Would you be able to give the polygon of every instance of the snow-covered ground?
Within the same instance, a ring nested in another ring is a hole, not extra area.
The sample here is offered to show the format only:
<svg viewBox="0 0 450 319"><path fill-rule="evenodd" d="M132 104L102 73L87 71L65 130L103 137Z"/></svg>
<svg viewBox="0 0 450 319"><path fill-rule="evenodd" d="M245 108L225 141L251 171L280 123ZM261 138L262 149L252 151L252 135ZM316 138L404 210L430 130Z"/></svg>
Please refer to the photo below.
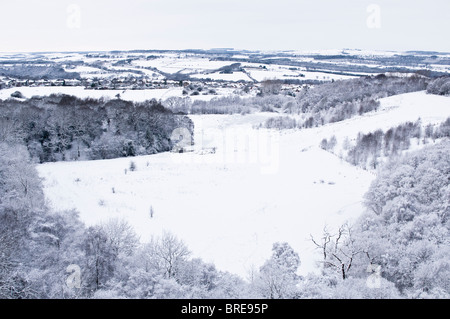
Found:
<svg viewBox="0 0 450 319"><path fill-rule="evenodd" d="M288 79L307 80L318 80L322 81L341 80L355 78L355 76L351 76L335 74L323 72L313 72L304 70L304 68L298 68L290 69L289 67L280 65L269 65L266 69L254 68L246 68L246 69L254 80L258 81L262 81L268 79L273 79L284 80Z"/></svg>
<svg viewBox="0 0 450 319"><path fill-rule="evenodd" d="M272 243L286 240L299 254L301 259L300 274L317 270L315 261L320 259L320 252L315 249L310 240L310 235L319 236L324 226L336 227L347 220L354 220L363 210L362 200L375 174L352 166L318 147L321 139L336 135L339 140L345 137L353 138L361 131L366 132L380 128L385 129L419 117L426 123L440 122L450 115L450 98L417 92L381 99L381 110L341 122L304 130L275 131L262 129L258 130L252 128L274 113L262 113L246 115L199 115L191 116L195 124L195 147L192 153L177 154L168 152L154 155L101 161L49 163L38 165L38 171L44 179L44 190L51 206L58 210L76 208L80 213L81 219L89 226L113 217L124 218L130 222L144 241L169 230L187 243L194 256L215 264L218 269L238 274L245 278L253 267L259 267L270 256ZM126 171L131 160L138 166L136 171ZM150 206L154 211L154 217L150 217ZM216 147L216 153L208 152Z"/></svg>
<svg viewBox="0 0 450 319"><path fill-rule="evenodd" d="M210 70L214 70L231 64L233 62L227 61L211 61L210 59L193 56L166 54L156 59L146 60L139 60L133 61L134 65L145 67L156 67L158 70L169 73L173 73L186 71L189 73L199 73L203 71Z"/></svg>
<svg viewBox="0 0 450 319"><path fill-rule="evenodd" d="M252 125L272 114L243 115L209 115L192 117L196 125L197 147L217 147L217 153L202 155L198 152L181 154L167 153L149 156L101 161L44 164L38 166L41 176L45 178L45 193L54 209L68 209L75 208L80 211L81 219L91 225L112 217L123 217L133 225L143 241L166 230L172 232L185 241L195 255L212 262L220 269L227 270L245 277L252 266L259 266L271 255L271 245L277 241L288 241L301 255L303 262L301 269L304 273L314 270L314 252L309 240L309 233L318 235L326 222L335 226L345 219L355 217L362 209L360 199L373 177L368 173L354 168L330 154L315 147L304 153L300 142L293 145L277 133L264 130L252 130ZM125 173L131 160L136 161L137 171ZM257 141L247 144L234 139L247 138ZM155 212L153 219L148 215L151 206ZM204 144L201 140L203 126Z"/></svg>

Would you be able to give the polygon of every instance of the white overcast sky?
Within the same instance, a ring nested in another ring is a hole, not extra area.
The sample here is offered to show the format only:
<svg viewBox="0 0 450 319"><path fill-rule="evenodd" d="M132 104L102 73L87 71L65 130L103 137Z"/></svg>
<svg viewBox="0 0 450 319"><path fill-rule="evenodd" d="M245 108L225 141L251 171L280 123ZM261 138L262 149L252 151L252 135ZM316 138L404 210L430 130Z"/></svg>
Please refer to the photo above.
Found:
<svg viewBox="0 0 450 319"><path fill-rule="evenodd" d="M72 0L0 0L0 52L43 51L117 50L150 49L224 48L274 50L305 50L350 48L384 50L422 50L450 52L450 0L231 0ZM367 10L372 3L379 7L379 28L368 28L367 19L376 17L376 11Z"/></svg>

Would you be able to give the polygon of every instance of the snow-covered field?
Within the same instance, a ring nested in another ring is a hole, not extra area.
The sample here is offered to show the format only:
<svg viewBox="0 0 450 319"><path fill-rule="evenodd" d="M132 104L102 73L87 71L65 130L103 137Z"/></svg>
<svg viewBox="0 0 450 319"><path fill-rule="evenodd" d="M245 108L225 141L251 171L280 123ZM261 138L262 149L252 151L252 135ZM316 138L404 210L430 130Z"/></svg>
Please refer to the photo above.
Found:
<svg viewBox="0 0 450 319"><path fill-rule="evenodd" d="M191 116L195 124L195 152L181 154L167 153L131 158L83 162L63 162L38 165L38 171L44 179L44 191L53 209L78 209L82 220L89 226L113 217L126 218L144 241L167 230L184 240L195 256L214 263L218 269L238 274L245 278L253 267L259 267L271 254L271 247L274 242L287 241L299 254L302 262L299 272L303 274L317 270L315 260L320 259L320 254L310 242L310 233L318 237L326 224L332 228L357 217L363 210L362 199L375 175L370 172L354 167L318 147L321 139L336 135L338 141L345 137L354 138L359 131L367 132L380 128L385 129L409 120L413 121L420 117L424 123L440 122L450 115L450 98L417 92L381 99L381 110L341 122L305 130L276 131L252 128L274 114L263 113L244 115L199 115ZM126 171L131 160L138 166L136 171ZM154 217L150 217L150 206L154 211ZM215 146L216 153L208 153Z"/></svg>
<svg viewBox="0 0 450 319"><path fill-rule="evenodd" d="M289 67L280 65L269 65L266 69L254 68L244 68L248 71L252 78L258 81L262 81L268 79L273 79L284 80L288 79L307 80L319 80L323 81L340 80L355 78L355 76L340 75L336 74L321 72L312 72L304 70L304 68L298 68L290 69Z"/></svg>

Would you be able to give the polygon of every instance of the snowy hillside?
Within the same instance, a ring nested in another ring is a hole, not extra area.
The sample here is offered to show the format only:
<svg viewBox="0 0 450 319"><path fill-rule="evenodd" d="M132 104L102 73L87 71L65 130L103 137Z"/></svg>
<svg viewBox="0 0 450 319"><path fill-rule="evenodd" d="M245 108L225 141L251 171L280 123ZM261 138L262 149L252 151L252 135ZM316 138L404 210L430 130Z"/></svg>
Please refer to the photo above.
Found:
<svg viewBox="0 0 450 319"><path fill-rule="evenodd" d="M39 174L43 177L46 196L54 209L77 209L83 221L89 225L115 217L123 217L133 225L143 241L148 241L152 235L159 235L164 231L172 232L185 241L196 256L215 263L218 268L238 274L245 278L253 267L259 267L270 254L271 245L278 241L286 241L301 255L300 273L305 274L315 270L318 253L310 242L310 234L318 236L325 224L334 227L359 215L363 209L361 200L373 178L374 174L352 166L318 147L321 139L336 135L339 142L346 137L353 138L361 131L366 132L380 128L385 129L409 120L413 121L420 117L425 124L441 122L450 115L450 98L417 92L382 99L380 110L337 123L311 129L287 131L256 130L251 127L274 114L228 115L191 115L195 125L195 152L182 154L166 153L148 156L99 161L50 163L38 165ZM136 163L137 171L129 171L130 160ZM149 214L151 206L155 212L152 219ZM215 153L209 151L215 148Z"/></svg>
<svg viewBox="0 0 450 319"><path fill-rule="evenodd" d="M424 91L420 91L392 96L380 99L380 108L376 111L374 111L342 121L294 133L291 136L292 142L297 139L306 146L311 145L317 146L322 138L328 138L335 134L338 143L342 143L347 136L350 141L355 139L359 133L366 133L375 131L378 129L386 130L390 128L409 121L414 122L420 118L423 126L430 124L435 125L444 121L450 114L450 97L442 96L428 94Z"/></svg>

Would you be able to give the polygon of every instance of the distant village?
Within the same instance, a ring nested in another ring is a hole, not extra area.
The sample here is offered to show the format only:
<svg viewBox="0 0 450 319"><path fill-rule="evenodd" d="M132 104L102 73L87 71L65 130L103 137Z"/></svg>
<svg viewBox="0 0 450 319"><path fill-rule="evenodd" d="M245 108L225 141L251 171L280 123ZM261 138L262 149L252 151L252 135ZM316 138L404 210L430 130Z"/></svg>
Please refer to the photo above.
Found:
<svg viewBox="0 0 450 319"><path fill-rule="evenodd" d="M3 89L17 87L38 87L61 86L81 86L87 89L106 89L110 90L137 89L164 89L174 87L186 87L190 85L194 82L199 82L203 83L209 87L222 88L241 88L249 85L242 81L238 82L220 81L206 81L202 80L188 81L189 80L177 81L164 79L162 80L157 80L145 77L129 77L105 78L61 79L41 79L37 80L29 79L18 79L10 77L6 77L0 78L0 89Z"/></svg>

